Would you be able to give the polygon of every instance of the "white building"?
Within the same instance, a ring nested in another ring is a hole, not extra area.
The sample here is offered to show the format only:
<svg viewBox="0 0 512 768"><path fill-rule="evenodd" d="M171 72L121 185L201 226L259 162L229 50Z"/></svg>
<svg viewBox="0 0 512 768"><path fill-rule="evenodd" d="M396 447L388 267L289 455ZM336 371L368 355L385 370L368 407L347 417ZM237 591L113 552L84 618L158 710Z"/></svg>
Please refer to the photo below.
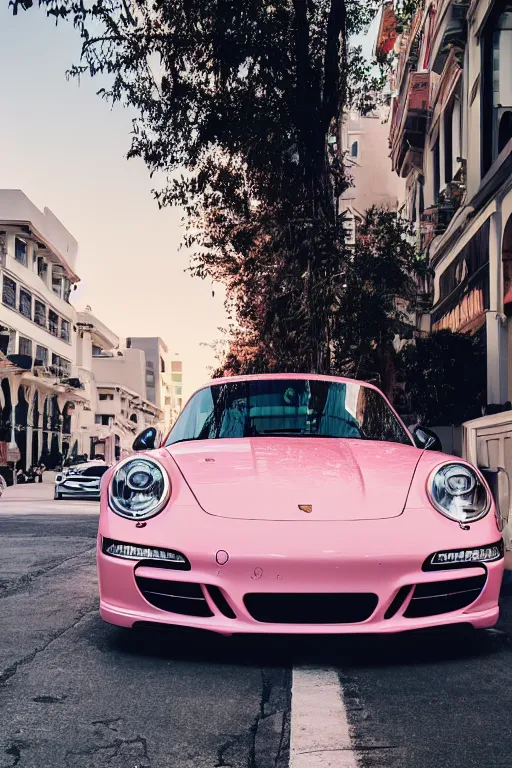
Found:
<svg viewBox="0 0 512 768"><path fill-rule="evenodd" d="M134 437L148 426L161 425L163 411L146 397L146 359L143 351L136 349L119 349L119 338L88 310L77 313L77 369L81 379L84 383L87 401L77 415L79 441L74 449L77 454L85 453L89 456L102 455L109 464L118 460L130 453Z"/></svg>
<svg viewBox="0 0 512 768"><path fill-rule="evenodd" d="M90 456L101 454L110 463L130 453L135 435L149 425L163 425L167 397L172 398L170 375L163 374L160 400L151 402L146 395L147 365L144 351L137 349L120 350L119 338L89 311L77 312L70 303L70 296L79 279L75 271L78 248L76 240L46 207L42 213L20 190L0 190L0 270L2 300L0 304L0 468L13 461L23 470L41 461L51 470L69 455L86 454Z"/></svg>
<svg viewBox="0 0 512 768"><path fill-rule="evenodd" d="M16 443L20 453L20 466L27 467L42 457L47 466L58 462L59 454L68 450L71 440L71 415L78 404L84 401L83 390L73 368L76 352L75 311L69 302L71 291L78 281L75 266L78 247L76 241L47 207L42 213L20 190L0 190L0 263L2 300L0 304L0 359L1 377L0 464L5 464L7 443Z"/></svg>

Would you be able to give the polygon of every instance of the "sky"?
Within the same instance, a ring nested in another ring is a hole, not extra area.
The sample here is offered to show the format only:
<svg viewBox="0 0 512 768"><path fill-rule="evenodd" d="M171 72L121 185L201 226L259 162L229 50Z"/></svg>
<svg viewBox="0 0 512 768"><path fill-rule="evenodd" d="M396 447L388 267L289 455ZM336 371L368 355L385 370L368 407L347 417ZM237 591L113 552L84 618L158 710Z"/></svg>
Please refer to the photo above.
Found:
<svg viewBox="0 0 512 768"><path fill-rule="evenodd" d="M160 336L168 345L170 354L183 360L185 397L211 377L207 367L216 364L212 350L201 345L220 337L217 328L227 326L220 287L186 274L190 256L179 247L182 236L181 213L178 209L159 210L151 194L152 184L143 161L125 159L129 148L132 113L121 107L113 109L95 94L100 84L85 76L79 85L75 80L66 81L65 70L78 59L79 39L71 25L59 23L58 27L37 8L12 16L6 0L0 0L0 77L1 81L0 158L0 188L20 189L41 209L48 207L79 242L77 270L82 282L72 299L79 310L89 304L94 314L122 338L129 336Z"/></svg>
<svg viewBox="0 0 512 768"><path fill-rule="evenodd" d="M89 304L94 314L119 336L160 336L167 343L171 355L183 359L185 397L211 377L208 368L216 363L212 349L204 345L222 336L217 329L228 324L223 305L223 289L186 273L190 255L179 247L183 233L180 209L159 210L151 194L151 180L142 160L125 160L129 148L132 112L119 106L113 109L95 94L101 83L85 77L79 82L65 79L66 69L78 60L79 37L70 24L59 22L58 28L38 7L13 17L6 0L0 0L0 71L1 75L0 164L0 188L20 189L41 209L47 206L79 242L77 271L82 281L72 300L79 310ZM368 50L371 35L360 40Z"/></svg>

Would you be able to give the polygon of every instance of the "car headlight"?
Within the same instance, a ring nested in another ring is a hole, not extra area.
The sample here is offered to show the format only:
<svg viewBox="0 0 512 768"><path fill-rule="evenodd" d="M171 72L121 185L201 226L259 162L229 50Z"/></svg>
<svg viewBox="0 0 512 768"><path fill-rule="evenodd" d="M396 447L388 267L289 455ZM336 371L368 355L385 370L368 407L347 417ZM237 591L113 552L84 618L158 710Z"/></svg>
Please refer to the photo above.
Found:
<svg viewBox="0 0 512 768"><path fill-rule="evenodd" d="M166 504L170 494L170 483L168 475L162 465L154 459L147 457L127 458L118 465L111 479L109 490L109 503L114 512L126 518L137 520L151 518L160 512Z"/></svg>
<svg viewBox="0 0 512 768"><path fill-rule="evenodd" d="M467 465L452 463L436 469L430 476L427 487L429 497L432 504L440 513L453 520L460 523L472 523L482 518L488 513L490 506L490 497L486 488L475 470Z"/></svg>

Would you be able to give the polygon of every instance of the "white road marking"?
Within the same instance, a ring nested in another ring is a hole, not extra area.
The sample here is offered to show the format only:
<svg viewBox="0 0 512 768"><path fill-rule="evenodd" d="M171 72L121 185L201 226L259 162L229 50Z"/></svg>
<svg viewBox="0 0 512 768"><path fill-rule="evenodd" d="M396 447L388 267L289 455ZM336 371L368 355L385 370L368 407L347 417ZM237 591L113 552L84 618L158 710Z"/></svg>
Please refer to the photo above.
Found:
<svg viewBox="0 0 512 768"><path fill-rule="evenodd" d="M357 768L357 762L352 743L346 709L343 701L341 686L338 676L334 670L323 670L304 668L294 668L292 682L290 768Z"/></svg>

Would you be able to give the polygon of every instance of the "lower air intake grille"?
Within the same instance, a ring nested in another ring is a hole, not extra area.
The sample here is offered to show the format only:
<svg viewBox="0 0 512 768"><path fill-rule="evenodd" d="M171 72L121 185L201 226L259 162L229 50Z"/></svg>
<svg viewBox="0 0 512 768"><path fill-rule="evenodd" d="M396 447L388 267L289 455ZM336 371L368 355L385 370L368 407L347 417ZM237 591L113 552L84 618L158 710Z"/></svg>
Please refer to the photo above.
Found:
<svg viewBox="0 0 512 768"><path fill-rule="evenodd" d="M210 609L199 584L166 580L160 580L136 576L136 582L139 589L146 600L156 607L169 612L183 615L205 617L211 617L213 614Z"/></svg>
<svg viewBox="0 0 512 768"><path fill-rule="evenodd" d="M245 595L244 600L245 606L251 616L257 621L265 623L288 624L342 624L363 622L371 616L377 606L378 600L377 595L369 593L281 593L277 594L267 593L254 593Z"/></svg>
<svg viewBox="0 0 512 768"><path fill-rule="evenodd" d="M438 582L433 582L417 585L414 590L412 598L404 614L405 618L418 618L447 613L462 609L472 604L479 596L486 582L486 575L484 575L460 579L456 579Z"/></svg>
<svg viewBox="0 0 512 768"><path fill-rule="evenodd" d="M236 615L229 604L225 597L223 593L218 587L211 585L207 585L206 588L208 592L210 597L219 611L226 617L231 619L235 619Z"/></svg>

